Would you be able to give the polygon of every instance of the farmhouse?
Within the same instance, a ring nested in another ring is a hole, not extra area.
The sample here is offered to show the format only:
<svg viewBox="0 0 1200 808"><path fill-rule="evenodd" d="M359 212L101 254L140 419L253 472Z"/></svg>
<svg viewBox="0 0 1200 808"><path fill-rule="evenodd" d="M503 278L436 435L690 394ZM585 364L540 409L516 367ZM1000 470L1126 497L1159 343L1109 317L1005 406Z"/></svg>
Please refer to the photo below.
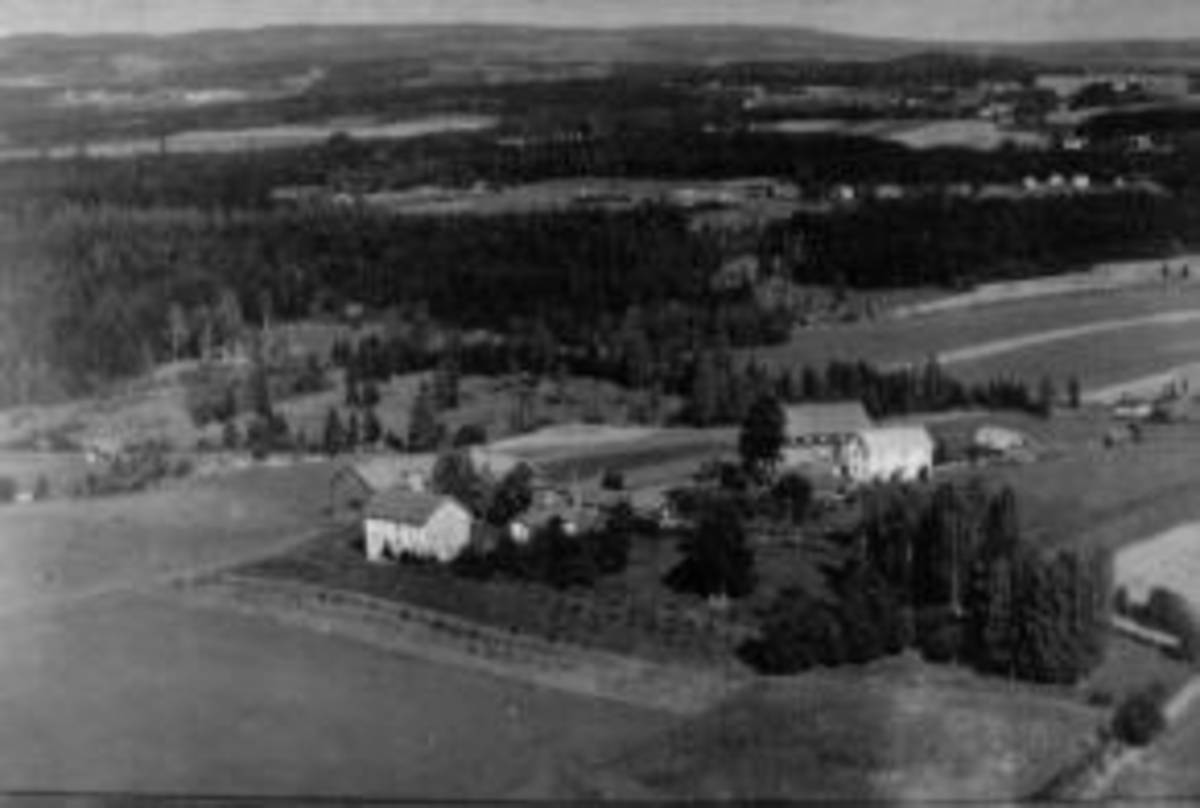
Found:
<svg viewBox="0 0 1200 808"><path fill-rule="evenodd" d="M934 440L925 427L892 427L865 430L854 435L841 449L841 465L843 474L852 481L863 483L868 482L897 480L912 481L927 477L932 472L934 452Z"/></svg>
<svg viewBox="0 0 1200 808"><path fill-rule="evenodd" d="M785 442L782 461L784 467L792 467L821 461L830 462L835 461L842 447L857 435L872 428L872 423L860 402L844 402L827 404L810 404L788 407L785 411Z"/></svg>
<svg viewBox="0 0 1200 808"><path fill-rule="evenodd" d="M371 561L380 561L405 554L447 562L458 556L470 544L472 531L472 516L467 509L452 498L395 488L373 498L367 505L364 516L364 537L367 558Z"/></svg>

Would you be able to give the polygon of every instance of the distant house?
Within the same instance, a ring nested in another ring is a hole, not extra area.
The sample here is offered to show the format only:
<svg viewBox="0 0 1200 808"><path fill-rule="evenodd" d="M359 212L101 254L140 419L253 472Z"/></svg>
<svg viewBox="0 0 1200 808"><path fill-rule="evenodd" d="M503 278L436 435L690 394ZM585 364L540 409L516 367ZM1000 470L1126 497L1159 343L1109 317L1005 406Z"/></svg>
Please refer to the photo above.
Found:
<svg viewBox="0 0 1200 808"><path fill-rule="evenodd" d="M471 542L473 520L469 510L452 498L395 488L376 496L367 504L364 515L364 534L366 555L369 561L380 561L407 555L447 562L458 556Z"/></svg>
<svg viewBox="0 0 1200 808"><path fill-rule="evenodd" d="M836 460L843 446L857 435L872 428L872 422L861 403L857 402L793 405L785 409L785 439L782 462L783 467L792 467L821 461L830 462Z"/></svg>
<svg viewBox="0 0 1200 808"><path fill-rule="evenodd" d="M861 483L890 481L894 480L913 481L928 477L933 468L935 443L927 428L919 427L897 427L868 429L854 435L842 448L840 462L843 474L852 481Z"/></svg>

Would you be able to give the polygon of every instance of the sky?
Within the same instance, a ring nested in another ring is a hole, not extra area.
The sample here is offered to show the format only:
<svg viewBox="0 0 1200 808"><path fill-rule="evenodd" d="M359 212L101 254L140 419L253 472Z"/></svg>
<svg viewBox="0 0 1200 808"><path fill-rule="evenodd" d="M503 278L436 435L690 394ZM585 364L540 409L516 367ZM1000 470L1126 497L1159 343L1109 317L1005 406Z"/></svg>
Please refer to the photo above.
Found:
<svg viewBox="0 0 1200 808"><path fill-rule="evenodd" d="M168 33L209 28L241 28L280 24L341 24L470 22L595 27L695 24L795 25L863 35L918 39L998 41L1200 37L1200 0L0 0L0 35L36 32L78 34L100 32Z"/></svg>

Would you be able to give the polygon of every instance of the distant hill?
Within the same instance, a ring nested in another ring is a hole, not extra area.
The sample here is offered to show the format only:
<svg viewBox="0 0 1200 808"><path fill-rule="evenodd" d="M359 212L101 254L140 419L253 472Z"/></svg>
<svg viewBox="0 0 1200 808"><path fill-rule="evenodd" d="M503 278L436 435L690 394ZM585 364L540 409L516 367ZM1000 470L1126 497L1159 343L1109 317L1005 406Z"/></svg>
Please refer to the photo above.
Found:
<svg viewBox="0 0 1200 808"><path fill-rule="evenodd" d="M732 27L684 27L596 30L464 25L460 26L288 27L232 31L209 31L167 36L102 35L77 37L30 35L0 39L0 78L8 80L35 77L57 84L143 84L216 75L230 76L245 71L256 77L289 75L306 69L393 58L445 65L449 68L498 64L558 65L668 63L704 65L746 61L871 60L896 59L932 51L974 57L999 57L1084 67L1142 66L1200 68L1200 40L1061 43L1028 45L957 44L862 38L803 28Z"/></svg>

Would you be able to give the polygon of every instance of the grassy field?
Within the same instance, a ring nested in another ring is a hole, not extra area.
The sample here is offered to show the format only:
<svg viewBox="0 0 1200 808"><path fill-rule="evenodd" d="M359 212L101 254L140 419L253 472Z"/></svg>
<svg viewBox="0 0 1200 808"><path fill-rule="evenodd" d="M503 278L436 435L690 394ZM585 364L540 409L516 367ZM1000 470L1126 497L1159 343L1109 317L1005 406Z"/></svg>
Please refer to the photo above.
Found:
<svg viewBox="0 0 1200 808"><path fill-rule="evenodd" d="M0 620L0 746L0 787L7 791L49 789L149 794L403 798L568 797L557 772L668 725L670 719L655 713L570 696L390 654L354 642L217 611L184 608L165 595L120 595L32 620Z"/></svg>
<svg viewBox="0 0 1200 808"><path fill-rule="evenodd" d="M1180 524L1200 519L1200 479L1195 472L1200 465L1200 427L1189 425L1150 427L1144 443L1111 450L1084 448L1040 464L990 469L988 475L1013 487L1019 497L1025 528L1049 546L1081 541L1114 547L1142 540Z"/></svg>
<svg viewBox="0 0 1200 808"><path fill-rule="evenodd" d="M277 550L322 523L327 494L328 467L321 464L289 469L255 469L210 479L187 481L174 487L135 495L87 500L61 500L0 508L0 615L32 607L83 598L108 591L138 586L166 577L246 559Z"/></svg>
<svg viewBox="0 0 1200 808"><path fill-rule="evenodd" d="M396 798L412 797L577 796L578 781L564 779L562 772L583 766L592 752L667 726L669 719L655 713L553 692L388 653L347 640L215 610L190 608L160 581L279 553L322 521L329 468L318 464L295 468L259 468L128 497L54 502L0 509L0 745L8 751L0 762L0 789L111 790L141 794L351 795Z"/></svg>
<svg viewBox="0 0 1200 808"><path fill-rule="evenodd" d="M443 133L487 130L495 125L495 119L487 116L461 115L440 115L392 122L375 122L363 120L338 120L233 129L183 131L169 135L162 142L157 138L138 138L106 140L86 144L89 156L119 158L158 154L163 148L172 153L223 153L254 149L292 148L321 143L340 132L365 140L401 140ZM0 148L0 161L28 159L44 156L53 159L70 159L79 152L76 146L58 146L43 151L26 147Z"/></svg>
<svg viewBox="0 0 1200 808"><path fill-rule="evenodd" d="M1200 286L1174 287L1167 289L1152 288L1128 290L1114 293L1029 300L970 310L951 311L912 319L883 319L844 326L809 329L799 332L787 346L752 352L758 359L795 367L806 364L822 366L832 359L868 361L879 364L919 362L936 355L1026 335L1103 322L1160 315L1166 312L1192 311L1200 308ZM1137 377L1153 371L1156 364L1180 362L1180 350L1188 335L1173 347L1172 334L1188 331L1189 326L1168 326L1147 329L1133 349L1121 352L1113 362L1130 355L1133 367L1121 366L1116 372ZM1054 362L1063 376L1071 371L1065 363L1086 360L1092 339L1073 340L1068 353ZM1048 356L1052 343L989 358L997 363L1019 361L1024 354L1034 358L1021 361L1037 362L1037 356ZM971 372L973 363L963 363L954 367L955 374ZM1125 336L1121 332L1110 336L1119 343ZM991 372L1004 370L1003 366L993 365ZM1163 359L1155 358L1161 350Z"/></svg>
<svg viewBox="0 0 1200 808"><path fill-rule="evenodd" d="M1004 375L1035 381L1048 374L1063 386L1063 380L1073 375L1081 379L1086 388L1104 387L1168 371L1182 365L1192 364L1200 360L1200 321L1170 325L1136 326L1112 332L1070 338L1011 352L950 365L950 370L955 376L968 380L984 380Z"/></svg>
<svg viewBox="0 0 1200 808"><path fill-rule="evenodd" d="M847 671L844 675L815 674L791 680L766 683L699 718L629 750L609 763L611 770L653 793L699 799L766 799L867 800L1001 800L1029 793L1068 759L1095 724L1097 716L1088 709L1024 693L1015 696L1000 689L959 688L935 672L936 681L910 682Z"/></svg>

